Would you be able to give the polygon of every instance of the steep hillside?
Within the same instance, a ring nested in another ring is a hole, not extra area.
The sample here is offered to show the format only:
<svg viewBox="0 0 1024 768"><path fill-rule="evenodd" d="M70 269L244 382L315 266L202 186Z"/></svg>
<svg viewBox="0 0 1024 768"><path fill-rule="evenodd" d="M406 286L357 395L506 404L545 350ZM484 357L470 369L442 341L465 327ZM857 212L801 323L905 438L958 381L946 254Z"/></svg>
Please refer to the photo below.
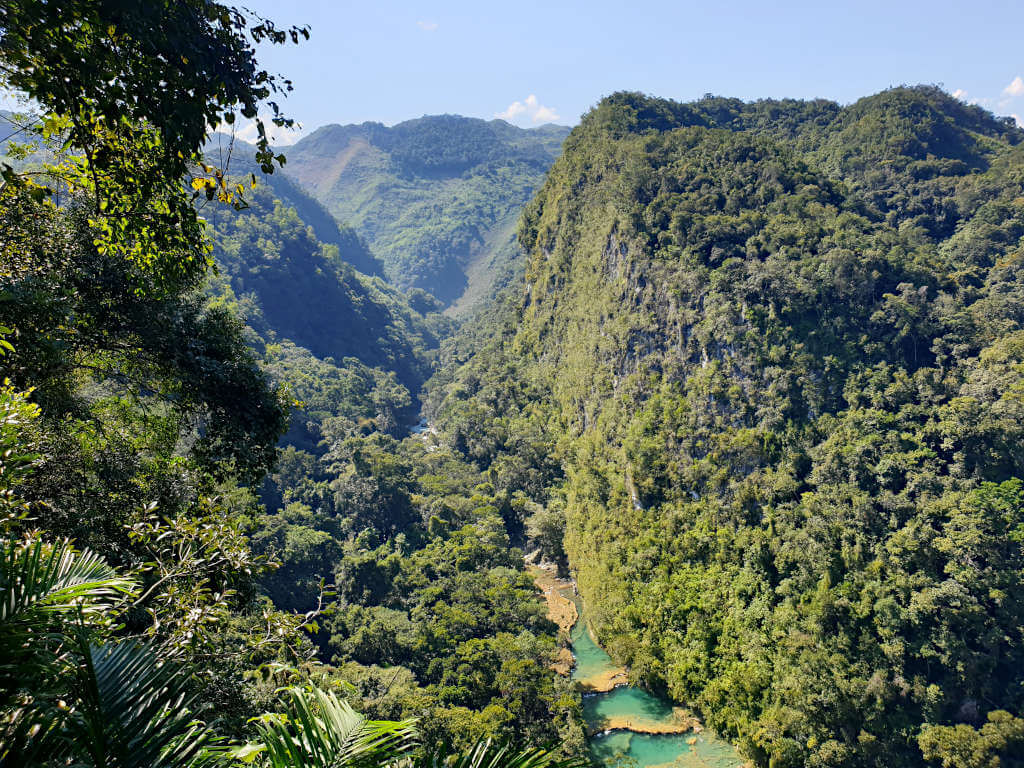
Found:
<svg viewBox="0 0 1024 768"><path fill-rule="evenodd" d="M340 405L358 400L360 404L350 418L377 418L379 429L396 433L411 423L418 407L416 395L430 370L429 357L450 324L436 313L426 317L411 306L406 296L377 278L364 275L342 260L337 244L323 244L294 208L281 201L271 187L261 184L247 193L248 208L239 213L221 205L208 211L218 273L210 288L221 301L233 305L249 327L252 341L277 379L290 385L305 407L296 413L288 442L310 447L319 439L315 424L329 416L338 416ZM301 430L313 430L303 439ZM425 313L432 307L419 307Z"/></svg>
<svg viewBox="0 0 1024 768"><path fill-rule="evenodd" d="M316 238L323 243L336 246L341 259L363 274L371 276L383 276L383 266L370 251L366 244L352 228L341 224L328 212L324 206L280 169L269 175L263 174L255 160L256 147L229 134L215 133L208 140L204 150L207 160L235 177L244 179L250 175L258 179L260 184L272 190L274 196L295 211L304 224L311 227Z"/></svg>
<svg viewBox="0 0 1024 768"><path fill-rule="evenodd" d="M964 749L1010 757L1024 705L1024 452L1024 303L1024 132L931 87L888 90L844 108L828 102L744 102L712 98L686 105L622 93L605 99L573 132L521 224L520 238L529 255L526 282L489 321L493 337L471 358L455 354L433 387L430 406L448 443L489 471L496 484L519 484L547 504L546 525L565 525L565 548L599 637L632 677L701 710L713 727L734 739L758 765L909 766L952 759Z"/></svg>
<svg viewBox="0 0 1024 768"><path fill-rule="evenodd" d="M536 190L569 129L551 125L531 130L519 129L507 123L444 115L404 122L389 128L377 123L322 127L287 150L287 173L324 204L337 220L349 224L368 241L373 252L382 260L388 277L401 288L420 287L457 310L466 309L505 283L516 269L519 253L513 234L520 210Z"/></svg>

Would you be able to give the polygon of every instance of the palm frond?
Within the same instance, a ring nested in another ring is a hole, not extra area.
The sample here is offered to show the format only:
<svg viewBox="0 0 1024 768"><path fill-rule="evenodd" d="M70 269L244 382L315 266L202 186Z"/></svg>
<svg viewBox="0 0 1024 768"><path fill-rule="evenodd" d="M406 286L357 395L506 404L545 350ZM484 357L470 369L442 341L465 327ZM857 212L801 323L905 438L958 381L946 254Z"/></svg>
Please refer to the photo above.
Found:
<svg viewBox="0 0 1024 768"><path fill-rule="evenodd" d="M78 699L76 710L63 727L63 738L79 764L125 768L195 768L209 764L223 756L224 752L210 730L194 718L189 709L195 695L188 693L188 671L182 666L159 658L152 648L128 640L99 646L88 644L83 637L81 644L83 661L78 674Z"/></svg>
<svg viewBox="0 0 1024 768"><path fill-rule="evenodd" d="M10 705L18 691L36 687L40 676L59 676L61 663L58 648L67 644L75 627L103 616L121 596L135 588L132 581L122 577L93 552L75 550L66 540L50 544L37 538L24 540L0 540L0 706Z"/></svg>
<svg viewBox="0 0 1024 768"><path fill-rule="evenodd" d="M51 544L36 539L0 540L0 708L0 766L7 767L42 765L42 755L53 755L62 752L59 735L68 710L55 696L46 696L42 690L44 680L56 681L70 669L60 649L69 643L76 627L110 608L119 596L132 590L132 582L121 577L97 555L89 551L76 551L66 540ZM75 624L67 621L74 613Z"/></svg>
<svg viewBox="0 0 1024 768"><path fill-rule="evenodd" d="M584 757L567 757L549 749L532 747L526 748L517 748L506 742L496 742L491 739L481 739L465 752L452 754L442 751L428 751L420 755L410 768L587 768L591 762Z"/></svg>
<svg viewBox="0 0 1024 768"><path fill-rule="evenodd" d="M393 762L408 752L415 745L415 720L395 721L373 721L356 712L348 703L337 698L335 694L317 689L286 688L288 700L285 713L277 715L267 715L255 721L262 743L264 757L272 768L349 768L355 766L380 766Z"/></svg>
<svg viewBox="0 0 1024 768"><path fill-rule="evenodd" d="M121 576L98 555L88 550L78 551L66 540L48 544L39 539L24 541L13 540L2 543L0 559L0 625L27 619L34 615L58 614L73 611L87 615L109 609L118 596L131 590L134 582Z"/></svg>
<svg viewBox="0 0 1024 768"><path fill-rule="evenodd" d="M37 768L53 758L62 756L67 752L59 738L59 727L62 720L61 713L55 713L48 701L41 706L36 702L31 706L23 706L12 708L0 714L0 768Z"/></svg>

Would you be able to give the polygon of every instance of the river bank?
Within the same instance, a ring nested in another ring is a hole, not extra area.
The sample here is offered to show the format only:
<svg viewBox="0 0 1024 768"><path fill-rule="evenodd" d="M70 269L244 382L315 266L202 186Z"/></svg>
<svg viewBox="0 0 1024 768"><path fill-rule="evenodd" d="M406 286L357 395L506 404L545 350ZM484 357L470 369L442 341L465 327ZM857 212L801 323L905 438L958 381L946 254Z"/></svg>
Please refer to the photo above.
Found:
<svg viewBox="0 0 1024 768"><path fill-rule="evenodd" d="M555 566L551 564L528 565L528 571L543 593L548 609L548 617L558 625L561 631L570 637L579 619L579 615L575 600L567 595L576 595L576 588L572 580L559 577ZM628 685L628 674L626 669L621 667L610 667L586 676L575 675L576 680L585 693L608 693L618 687ZM567 676L572 672L575 660L569 648L561 648L555 668L558 673ZM597 647L597 641L588 625L587 630L593 643ZM666 731L648 731L661 733ZM622 725L612 727L628 727Z"/></svg>
<svg viewBox="0 0 1024 768"><path fill-rule="evenodd" d="M572 581L558 576L556 566L546 563L539 565L528 565L527 569L537 586L543 593L548 609L548 618L554 622L568 635L579 618L575 602L564 594L564 592L575 592L575 587Z"/></svg>
<svg viewBox="0 0 1024 768"><path fill-rule="evenodd" d="M575 602L563 594L568 590L574 592L575 586L571 581L558 577L555 566L548 564L542 565L528 565L527 569L544 595L548 610L548 618L559 626L560 631L568 637L579 618ZM558 652L558 656L552 667L559 675L570 676L574 663L574 658L570 649L562 646Z"/></svg>
<svg viewBox="0 0 1024 768"><path fill-rule="evenodd" d="M547 604L549 616L568 637L572 649L564 648L553 668L561 674L572 676L582 694L583 712L590 752L597 762L610 766L619 764L625 759L640 768L652 768L672 764L685 768L692 766L714 766L718 768L740 768L745 764L731 746L705 730L693 714L641 688L628 685L628 670L614 665L608 654L601 648L582 613L582 606L574 581L559 577L553 564L540 564L527 566Z"/></svg>
<svg viewBox="0 0 1024 768"><path fill-rule="evenodd" d="M593 736L610 731L627 730L636 733L652 735L675 735L693 732L700 733L703 729L698 719L684 709L676 707L670 721L665 722L637 720L634 715L620 715L604 717L593 724L588 724L587 731L589 736Z"/></svg>

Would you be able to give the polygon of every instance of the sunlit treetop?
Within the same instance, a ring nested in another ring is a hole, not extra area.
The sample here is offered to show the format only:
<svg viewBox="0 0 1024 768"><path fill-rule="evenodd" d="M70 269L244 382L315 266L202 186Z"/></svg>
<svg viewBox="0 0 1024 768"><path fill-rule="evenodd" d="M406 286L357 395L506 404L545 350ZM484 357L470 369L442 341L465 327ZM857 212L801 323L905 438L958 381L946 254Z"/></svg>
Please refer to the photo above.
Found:
<svg viewBox="0 0 1024 768"><path fill-rule="evenodd" d="M291 91L292 83L259 67L253 46L264 41L279 44L309 38L307 27L282 28L250 11L207 0L4 0L0 4L0 84L33 98L45 110L73 118L76 132L92 130L78 123L99 121L108 125L122 121L147 124L159 131L167 156L183 170L191 155L199 151L211 126L233 123L238 115L257 121L259 159L265 173L272 171L272 157L260 108L264 104L276 126L291 126L274 97Z"/></svg>
<svg viewBox="0 0 1024 768"><path fill-rule="evenodd" d="M228 182L226 161L220 168L206 163L201 153L208 133L218 125L234 123L238 115L254 120L259 134L256 160L265 174L284 162L283 154L275 157L268 143L264 119L282 127L292 124L273 99L290 91L291 83L258 67L254 49L259 42L284 43L309 37L306 28L279 29L274 23L250 12L207 0L0 0L0 86L29 98L43 117L18 126L10 138L30 141L33 150L44 144L53 163L15 171L6 161L1 170L5 200L25 189L39 202L55 192L54 204L68 197L87 207L97 250L119 255L145 273L149 292L166 293L197 285L209 265L209 251L195 201L204 198L244 207L241 184ZM20 151L8 141L8 160Z"/></svg>

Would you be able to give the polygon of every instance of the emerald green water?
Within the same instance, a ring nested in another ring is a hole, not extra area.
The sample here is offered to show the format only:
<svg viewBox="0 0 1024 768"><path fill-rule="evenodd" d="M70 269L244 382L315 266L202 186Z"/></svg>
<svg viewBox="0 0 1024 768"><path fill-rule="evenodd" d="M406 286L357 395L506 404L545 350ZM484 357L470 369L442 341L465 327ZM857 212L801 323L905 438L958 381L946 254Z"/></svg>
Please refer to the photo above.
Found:
<svg viewBox="0 0 1024 768"><path fill-rule="evenodd" d="M743 764L734 748L705 731L699 734L661 735L640 734L624 730L619 730L591 738L590 751L595 760L610 766L631 762L639 766L651 766L671 764L688 768L735 768ZM686 743L690 738L696 740L693 745Z"/></svg>
<svg viewBox="0 0 1024 768"><path fill-rule="evenodd" d="M641 768L671 764L683 768L739 768L744 763L733 747L708 731L661 735L639 733L624 729L604 730L609 718L625 718L631 726L644 727L673 721L673 708L671 703L637 687L621 686L607 693L587 695L583 700L583 715L589 729L602 731L590 739L589 748L594 761L609 767L624 764ZM572 629L570 637L576 662L572 673L573 679L584 680L616 669L609 655L593 640L582 617L582 605L570 589L561 593L576 602L581 618Z"/></svg>
<svg viewBox="0 0 1024 768"><path fill-rule="evenodd" d="M606 694L598 694L585 697L583 702L585 719L591 726L599 727L610 717L627 718L630 725L647 726L673 721L673 709L669 703L652 695L643 689L623 685Z"/></svg>
<svg viewBox="0 0 1024 768"><path fill-rule="evenodd" d="M572 674L573 679L587 679L614 669L614 665L609 655L594 641L586 627L586 623L582 620L578 620L571 630L570 637L575 663ZM577 600L577 609L579 610L580 604ZM574 599L572 595L568 594L569 599Z"/></svg>

